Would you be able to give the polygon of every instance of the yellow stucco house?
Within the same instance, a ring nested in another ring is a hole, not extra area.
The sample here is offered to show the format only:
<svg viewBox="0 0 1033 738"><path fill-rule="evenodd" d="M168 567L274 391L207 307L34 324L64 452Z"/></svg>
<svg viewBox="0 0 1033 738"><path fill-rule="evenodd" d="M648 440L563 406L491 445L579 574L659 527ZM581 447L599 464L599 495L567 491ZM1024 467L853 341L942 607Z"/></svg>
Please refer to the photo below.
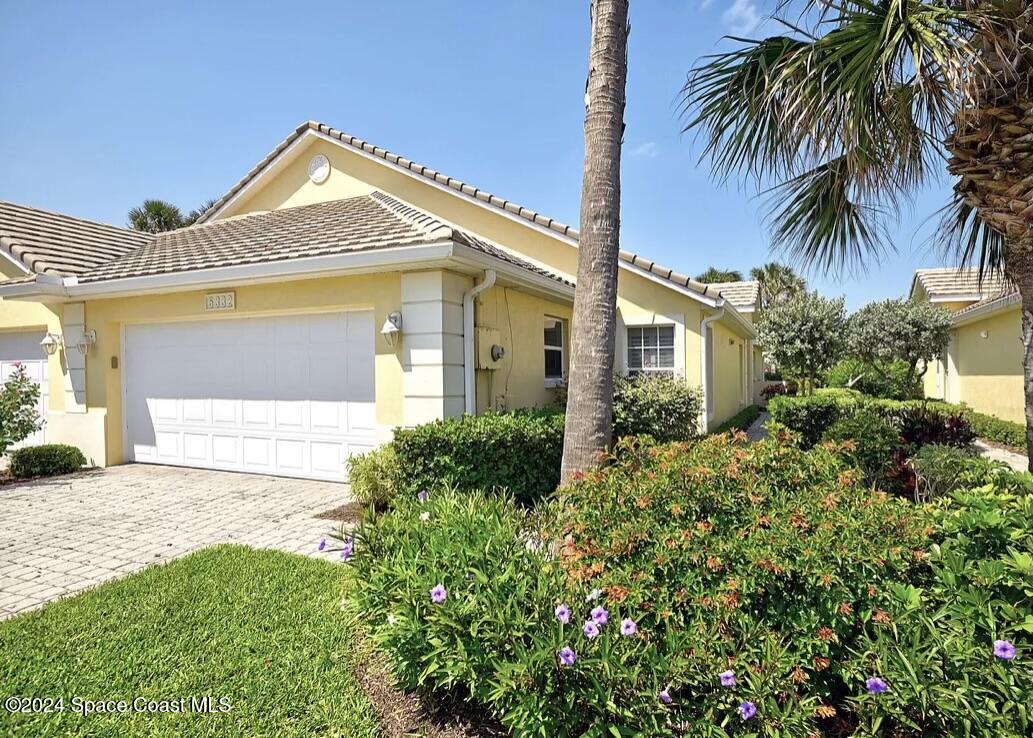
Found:
<svg viewBox="0 0 1033 738"><path fill-rule="evenodd" d="M345 460L390 438L392 429L468 412L547 405L567 373L578 233L567 225L317 122L299 126L191 227L154 236L10 203L0 204L0 360L6 373L15 361L26 362L43 383L46 412L45 440L77 444L97 465L146 462L337 480L345 476ZM620 252L617 357L620 371L668 371L706 392L704 427L723 421L751 402L754 359L750 296L697 283L640 255Z"/></svg>
<svg viewBox="0 0 1033 738"><path fill-rule="evenodd" d="M977 268L917 269L910 285L910 299L939 304L953 314L951 336L945 355L931 364L924 377L925 396L966 404L975 410L1014 422L1024 423L1023 352L1019 295L1014 286L1000 278L979 280Z"/></svg>

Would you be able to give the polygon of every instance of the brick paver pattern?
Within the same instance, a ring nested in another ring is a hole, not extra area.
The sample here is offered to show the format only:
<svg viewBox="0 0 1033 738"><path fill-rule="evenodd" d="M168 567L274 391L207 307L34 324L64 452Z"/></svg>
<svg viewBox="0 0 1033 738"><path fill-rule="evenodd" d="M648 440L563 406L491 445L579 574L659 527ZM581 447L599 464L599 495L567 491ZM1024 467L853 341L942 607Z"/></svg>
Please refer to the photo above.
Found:
<svg viewBox="0 0 1033 738"><path fill-rule="evenodd" d="M0 620L152 565L165 562L204 547L221 543L236 543L340 560L338 554L317 552L319 540L327 532L340 529L341 523L314 517L351 501L345 484L160 466L132 464L46 480L0 486Z"/></svg>

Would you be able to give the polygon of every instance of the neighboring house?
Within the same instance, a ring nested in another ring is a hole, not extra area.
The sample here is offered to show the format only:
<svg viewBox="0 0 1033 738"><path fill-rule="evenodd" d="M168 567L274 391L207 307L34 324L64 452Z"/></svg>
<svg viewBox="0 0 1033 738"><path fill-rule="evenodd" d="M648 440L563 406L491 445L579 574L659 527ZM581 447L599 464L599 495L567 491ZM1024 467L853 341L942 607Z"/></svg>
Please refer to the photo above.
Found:
<svg viewBox="0 0 1033 738"><path fill-rule="evenodd" d="M707 286L717 289L726 300L755 327L761 320L766 299L761 282L757 280L745 280L747 281L712 283ZM763 400L761 393L766 384L764 375L765 367L762 347L752 342L752 349L748 357L748 364L745 375L747 384L747 393L752 404L760 404Z"/></svg>
<svg viewBox="0 0 1033 738"><path fill-rule="evenodd" d="M1000 278L979 280L977 268L916 269L909 292L910 299L937 303L952 313L952 328L950 342L943 357L930 364L924 378L925 396L965 403L975 410L1024 424L1023 353L1019 296L1014 286Z"/></svg>
<svg viewBox="0 0 1033 738"><path fill-rule="evenodd" d="M316 122L301 124L192 226L155 236L0 202L0 271L0 351L5 359L42 360L42 352L23 356L46 335L54 353L46 362L49 391L47 440L74 443L99 465L136 461L343 480L346 456L371 449L391 436L392 428L483 410L549 405L567 374L577 247L577 231L545 216ZM721 292L624 250L620 253L617 360L621 372L667 372L705 389L705 426L721 422L749 403L749 366L754 332L750 321Z"/></svg>

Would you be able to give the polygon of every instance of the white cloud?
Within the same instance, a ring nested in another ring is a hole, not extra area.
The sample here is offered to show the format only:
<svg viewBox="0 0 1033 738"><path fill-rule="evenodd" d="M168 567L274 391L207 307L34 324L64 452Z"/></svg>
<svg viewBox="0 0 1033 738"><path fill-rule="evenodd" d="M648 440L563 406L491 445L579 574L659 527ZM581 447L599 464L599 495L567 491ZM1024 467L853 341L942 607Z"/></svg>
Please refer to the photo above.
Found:
<svg viewBox="0 0 1033 738"><path fill-rule="evenodd" d="M702 9L706 9L708 7L712 4L714 0L703 0L700 4L700 8Z"/></svg>
<svg viewBox="0 0 1033 738"><path fill-rule="evenodd" d="M722 14L722 22L726 24L733 35L747 35L754 31L760 24L763 19L755 0L734 0L733 4Z"/></svg>
<svg viewBox="0 0 1033 738"><path fill-rule="evenodd" d="M657 157L659 153L659 145L655 142L645 142L636 146L629 151L630 155L634 157L653 159Z"/></svg>

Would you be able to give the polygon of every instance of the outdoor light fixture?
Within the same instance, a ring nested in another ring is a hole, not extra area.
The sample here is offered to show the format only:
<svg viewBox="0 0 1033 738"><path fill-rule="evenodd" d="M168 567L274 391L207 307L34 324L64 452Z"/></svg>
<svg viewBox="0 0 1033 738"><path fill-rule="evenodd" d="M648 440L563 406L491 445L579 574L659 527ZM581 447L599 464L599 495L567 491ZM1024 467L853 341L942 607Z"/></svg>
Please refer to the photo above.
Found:
<svg viewBox="0 0 1033 738"><path fill-rule="evenodd" d="M401 333L402 325L402 314L396 311L388 314L381 329L381 333L390 347L394 347Z"/></svg>
<svg viewBox="0 0 1033 738"><path fill-rule="evenodd" d="M96 330L90 330L88 331L84 331L81 337L76 343L76 347L80 354L85 357L87 354L90 346L96 342Z"/></svg>
<svg viewBox="0 0 1033 738"><path fill-rule="evenodd" d="M63 340L61 334L50 333L48 332L41 341L40 344L47 356L54 356L63 346Z"/></svg>

